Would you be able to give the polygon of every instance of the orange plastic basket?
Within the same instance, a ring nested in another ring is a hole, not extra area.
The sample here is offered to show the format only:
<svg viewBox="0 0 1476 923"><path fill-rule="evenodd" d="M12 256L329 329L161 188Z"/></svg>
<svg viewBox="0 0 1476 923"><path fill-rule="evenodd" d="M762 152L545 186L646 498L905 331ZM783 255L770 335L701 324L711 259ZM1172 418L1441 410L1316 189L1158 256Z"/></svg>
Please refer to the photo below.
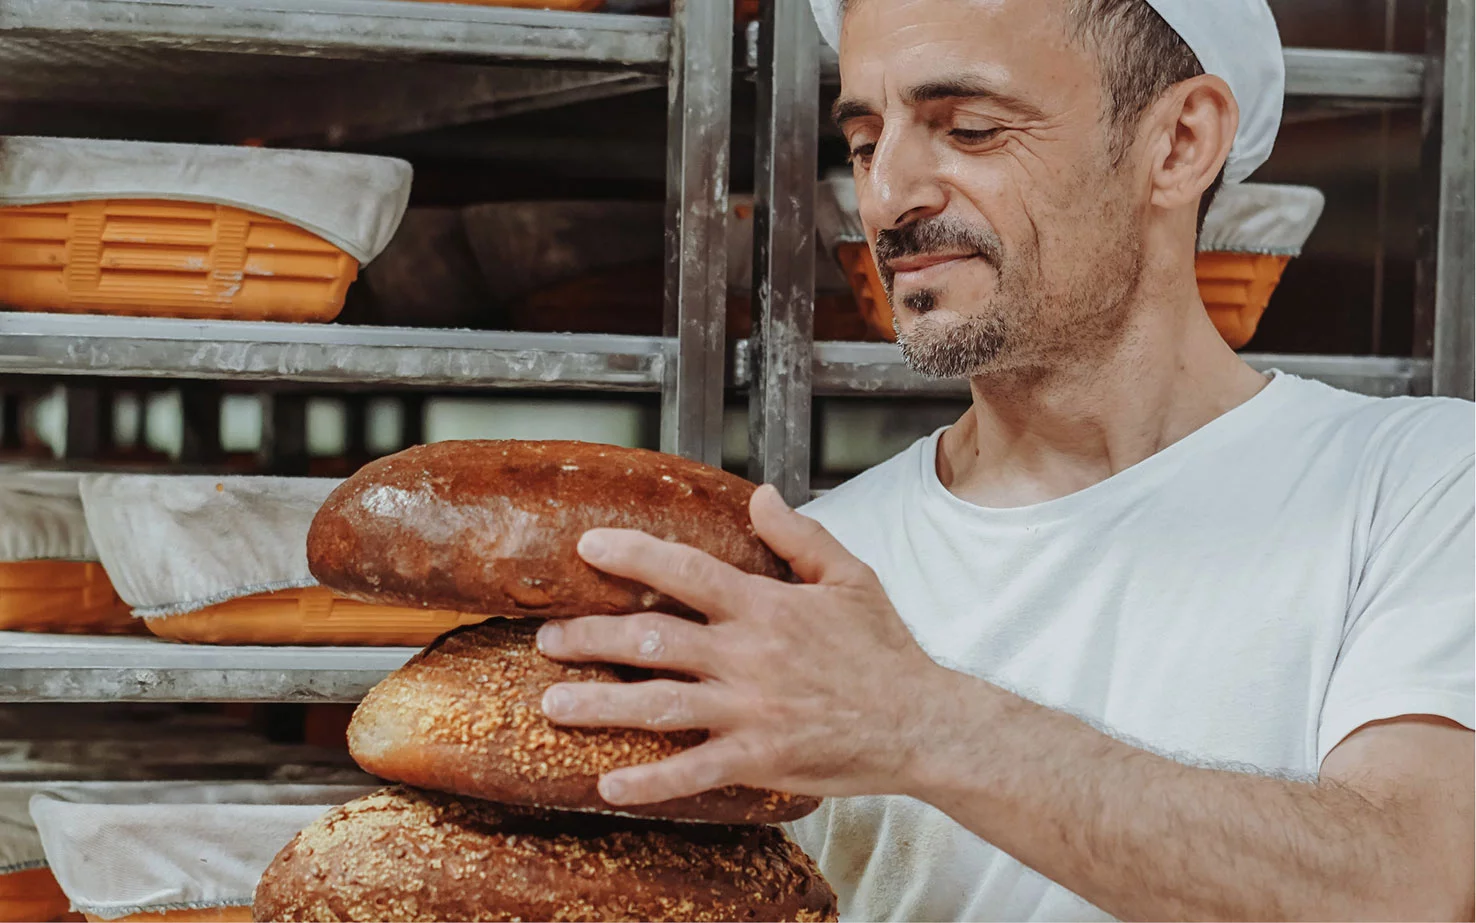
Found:
<svg viewBox="0 0 1476 923"><path fill-rule="evenodd" d="M143 629L131 615L129 606L118 597L103 567L98 563L39 560L0 563L0 629L45 632L92 634L142 633Z"/></svg>
<svg viewBox="0 0 1476 923"><path fill-rule="evenodd" d="M863 242L847 242L837 245L837 255L855 296L858 309L867 325L872 331L890 341L896 340L891 309L872 254L867 244Z"/></svg>
<svg viewBox="0 0 1476 923"><path fill-rule="evenodd" d="M189 614L145 619L148 629L160 637L181 642L216 644L422 646L454 628L487 620L485 615L374 605L344 598L321 586L253 595L217 604Z"/></svg>
<svg viewBox="0 0 1476 923"><path fill-rule="evenodd" d="M1289 261L1290 256L1213 252L1198 253L1196 268L1201 297L1216 328L1232 348L1241 349L1251 340Z"/></svg>
<svg viewBox="0 0 1476 923"><path fill-rule="evenodd" d="M232 207L200 203L145 200L96 200L0 208L0 303L23 310L215 319L327 322L335 318L358 271L356 259L319 237L287 222Z"/></svg>
<svg viewBox="0 0 1476 923"><path fill-rule="evenodd" d="M1196 273L1201 296L1211 319L1226 342L1234 349L1240 349L1250 341L1290 258L1286 256L1201 251L1196 258ZM859 312L871 330L891 341L896 339L891 310L873 258L866 243L841 243L837 249L837 256L851 284Z"/></svg>
<svg viewBox="0 0 1476 923"><path fill-rule="evenodd" d="M42 867L0 875L0 923L27 923L82 920L84 916L70 912L70 902L48 868Z"/></svg>

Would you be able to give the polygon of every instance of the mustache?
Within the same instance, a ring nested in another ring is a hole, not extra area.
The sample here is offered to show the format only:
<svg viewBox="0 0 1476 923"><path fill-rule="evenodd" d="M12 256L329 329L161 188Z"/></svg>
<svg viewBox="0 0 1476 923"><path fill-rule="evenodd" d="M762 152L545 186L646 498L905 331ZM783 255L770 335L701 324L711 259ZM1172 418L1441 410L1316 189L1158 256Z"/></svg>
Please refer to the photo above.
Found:
<svg viewBox="0 0 1476 923"><path fill-rule="evenodd" d="M875 247L875 257L880 276L889 293L896 273L889 267L892 262L901 258L939 253L976 253L996 268L1000 266L1003 256L1003 244L997 234L989 227L975 227L950 216L941 215L899 227L877 231Z"/></svg>

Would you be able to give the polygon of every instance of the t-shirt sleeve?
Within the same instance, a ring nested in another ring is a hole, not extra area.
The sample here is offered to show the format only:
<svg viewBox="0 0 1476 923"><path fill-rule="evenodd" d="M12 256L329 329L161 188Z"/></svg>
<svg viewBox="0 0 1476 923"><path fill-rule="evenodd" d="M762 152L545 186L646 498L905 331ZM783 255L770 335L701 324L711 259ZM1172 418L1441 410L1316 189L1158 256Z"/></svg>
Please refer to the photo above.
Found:
<svg viewBox="0 0 1476 923"><path fill-rule="evenodd" d="M1408 715L1430 715L1447 718L1471 729L1476 705L1476 546L1472 515L1476 504L1476 471L1469 455L1403 509L1387 510L1394 524L1377 534L1352 597L1342 642L1323 704L1318 736L1318 765L1346 737L1367 723Z"/></svg>

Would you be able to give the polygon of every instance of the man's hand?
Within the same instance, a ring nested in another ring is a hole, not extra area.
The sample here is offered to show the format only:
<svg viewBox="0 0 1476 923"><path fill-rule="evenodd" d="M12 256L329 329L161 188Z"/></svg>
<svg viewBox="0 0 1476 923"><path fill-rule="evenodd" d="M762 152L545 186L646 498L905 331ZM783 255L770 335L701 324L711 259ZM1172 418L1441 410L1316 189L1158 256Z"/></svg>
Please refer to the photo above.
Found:
<svg viewBox="0 0 1476 923"><path fill-rule="evenodd" d="M611 772L600 781L600 795L613 804L640 804L687 796L734 783L818 796L895 792L928 727L934 689L947 674L915 642L870 568L851 555L817 523L791 510L771 486L754 493L749 509L758 536L791 564L802 585L747 574L692 548L631 531L594 530L585 534L578 550L592 567L654 587L708 615L708 625L656 613L549 621L537 635L541 651L555 659L626 664L686 674L697 681L657 680L633 684L560 684L549 689L542 704L550 719L565 725L673 730L698 728L712 732L708 742L662 762Z"/></svg>

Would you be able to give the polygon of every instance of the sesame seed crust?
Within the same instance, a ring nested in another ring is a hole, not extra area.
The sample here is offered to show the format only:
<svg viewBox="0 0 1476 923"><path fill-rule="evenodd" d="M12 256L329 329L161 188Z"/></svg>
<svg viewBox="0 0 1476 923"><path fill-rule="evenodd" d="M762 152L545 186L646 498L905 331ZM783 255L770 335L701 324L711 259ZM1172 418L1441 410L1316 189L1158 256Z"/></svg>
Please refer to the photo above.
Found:
<svg viewBox="0 0 1476 923"><path fill-rule="evenodd" d="M388 921L603 921L836 920L836 897L810 859L777 827L686 825L511 807L395 786L339 806L296 836L275 858L257 887L253 912L258 921Z"/></svg>
<svg viewBox="0 0 1476 923"><path fill-rule="evenodd" d="M391 781L503 803L582 811L616 811L597 792L598 777L615 769L658 761L705 741L704 732L661 733L635 730L568 728L553 724L542 714L543 691L557 682L630 682L652 677L649 671L600 665L569 665L552 661L538 652L534 638L538 622L525 619L496 619L446 634L372 689L356 710L347 733L351 755L367 771ZM818 808L819 799L741 787L731 787L651 805L619 807L619 812L647 817L726 824L766 824L796 820Z"/></svg>

